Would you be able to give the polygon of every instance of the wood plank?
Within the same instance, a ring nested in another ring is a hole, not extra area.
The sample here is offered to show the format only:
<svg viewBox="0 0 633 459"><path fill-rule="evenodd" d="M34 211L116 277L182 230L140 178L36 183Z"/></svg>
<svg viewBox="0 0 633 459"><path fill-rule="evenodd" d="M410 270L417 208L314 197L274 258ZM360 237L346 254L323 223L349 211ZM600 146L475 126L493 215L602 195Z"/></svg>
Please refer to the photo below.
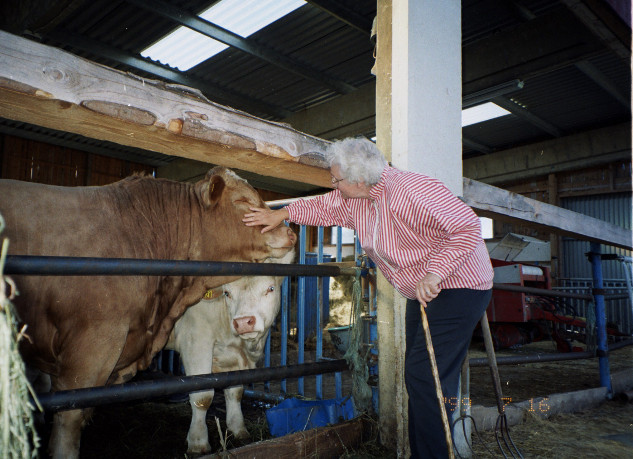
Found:
<svg viewBox="0 0 633 459"><path fill-rule="evenodd" d="M463 164L463 173L465 177L493 185L498 185L515 181L533 180L539 177L547 177L548 174L564 172L626 160L631 161L631 123L628 122L574 134L559 138L513 148L465 160Z"/></svg>
<svg viewBox="0 0 633 459"><path fill-rule="evenodd" d="M339 457L345 453L354 450L364 440L368 439L370 430L369 422L365 421L361 417L335 425L303 431L277 438L253 443L221 453L204 456L199 459L219 459L227 456L233 459L255 459L262 458L291 459L317 457L329 458L334 457Z"/></svg>
<svg viewBox="0 0 633 459"><path fill-rule="evenodd" d="M60 50L0 31L0 116L7 118L171 155L253 172L265 176L283 178L324 187L332 187L323 152L329 142L300 132L286 125L262 120L245 113L213 103L192 89L141 78L93 63ZM552 232L631 249L631 232L614 225L562 209L468 179L464 179L464 194L467 203L481 213L501 220L518 219Z"/></svg>
<svg viewBox="0 0 633 459"><path fill-rule="evenodd" d="M588 240L627 249L633 249L633 235L632 231L607 222L532 199L488 185L464 177L464 201L475 210L478 215L504 221L522 220L526 225L550 232L573 237L582 240Z"/></svg>
<svg viewBox="0 0 633 459"><path fill-rule="evenodd" d="M199 92L193 89L142 78L93 63L56 48L44 45L0 31L0 116L121 144L249 171L272 177L287 178L324 187L331 187L324 152L329 142L298 131L285 124L268 121L209 101Z"/></svg>

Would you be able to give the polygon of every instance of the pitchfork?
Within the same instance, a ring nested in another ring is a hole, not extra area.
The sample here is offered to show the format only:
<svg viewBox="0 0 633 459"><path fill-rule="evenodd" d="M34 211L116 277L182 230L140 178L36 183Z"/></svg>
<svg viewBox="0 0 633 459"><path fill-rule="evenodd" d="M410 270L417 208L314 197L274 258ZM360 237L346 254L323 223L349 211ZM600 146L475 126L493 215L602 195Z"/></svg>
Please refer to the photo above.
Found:
<svg viewBox="0 0 633 459"><path fill-rule="evenodd" d="M502 399L502 393L500 380L492 338L486 311L484 313L480 322L482 328L485 346L490 370L492 376L496 399L497 403L498 415L495 428L495 437L500 450L505 459L507 456L504 447L513 458L523 459L521 452L515 445L510 435L506 416Z"/></svg>
<svg viewBox="0 0 633 459"><path fill-rule="evenodd" d="M513 459L524 459L521 453L514 443L511 437L502 399L502 393L495 352L492 338L486 312L485 311L480 321L482 329L487 356L497 403L498 415L495 427L495 437L500 450L504 458L508 458L509 453ZM475 433L481 444L483 444L488 453L493 454L483 441L476 427L475 422L473 417L467 414L466 407L462 402L460 413L460 417L453 422L453 429L458 422L463 422L464 435L466 438L466 428L465 421L470 418ZM468 357L466 357L462 369L462 389L468 378ZM471 445L468 445L471 451L474 455Z"/></svg>

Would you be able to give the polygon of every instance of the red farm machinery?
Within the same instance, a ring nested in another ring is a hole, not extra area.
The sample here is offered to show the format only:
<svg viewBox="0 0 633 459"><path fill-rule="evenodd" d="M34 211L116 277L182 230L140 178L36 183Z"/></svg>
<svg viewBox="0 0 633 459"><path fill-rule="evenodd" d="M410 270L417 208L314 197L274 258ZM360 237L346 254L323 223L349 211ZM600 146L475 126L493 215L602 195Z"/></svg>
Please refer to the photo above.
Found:
<svg viewBox="0 0 633 459"><path fill-rule="evenodd" d="M549 243L525 236L510 233L497 243L489 243L488 248L495 273L493 295L487 311L494 343L497 349L516 347L536 341L550 339L555 341L559 352L569 352L585 350L578 346L574 346L573 341L584 342L594 332L586 333L594 327L592 318L579 315L575 306L579 298L588 296L577 294L575 302L571 300L575 295L553 290L549 266L550 258L550 250ZM620 335L616 327L607 326L607 335ZM587 311L593 310L588 306Z"/></svg>

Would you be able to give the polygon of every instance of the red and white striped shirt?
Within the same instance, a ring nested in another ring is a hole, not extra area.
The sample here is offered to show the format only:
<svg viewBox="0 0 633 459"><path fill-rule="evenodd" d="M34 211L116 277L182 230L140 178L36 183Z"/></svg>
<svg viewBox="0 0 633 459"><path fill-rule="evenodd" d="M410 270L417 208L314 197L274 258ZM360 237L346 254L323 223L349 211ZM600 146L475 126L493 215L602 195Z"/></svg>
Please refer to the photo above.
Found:
<svg viewBox="0 0 633 459"><path fill-rule="evenodd" d="M418 281L428 272L436 273L443 281L438 285L443 289L460 288L483 290L492 288L493 272L488 252L482 237L480 221L472 209L450 192L443 183L436 179L417 173L399 170L388 166L382 173L380 181L370 188L370 199L343 199L339 191L335 190L313 199L296 201L287 206L290 220L297 223L315 226L340 226L354 229L365 252L374 261L388 281L405 297L415 299L415 288Z"/></svg>

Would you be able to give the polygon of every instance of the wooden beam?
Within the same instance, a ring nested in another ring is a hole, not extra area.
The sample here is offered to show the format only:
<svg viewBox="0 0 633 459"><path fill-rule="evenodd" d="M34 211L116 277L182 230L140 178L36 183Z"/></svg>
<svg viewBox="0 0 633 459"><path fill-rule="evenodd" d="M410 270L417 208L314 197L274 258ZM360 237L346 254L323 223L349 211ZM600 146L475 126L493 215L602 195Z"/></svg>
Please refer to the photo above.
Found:
<svg viewBox="0 0 633 459"><path fill-rule="evenodd" d="M631 123L620 124L584 132L542 142L535 143L465 160L463 167L464 176L477 181L500 186L516 180L524 180L528 178L545 177L549 174L556 173L624 160L631 158Z"/></svg>
<svg viewBox="0 0 633 459"><path fill-rule="evenodd" d="M464 201L475 210L478 215L504 221L521 220L525 225L558 234L627 249L633 249L633 234L631 230L620 227L601 220L535 200L498 188L466 178L464 178Z"/></svg>
<svg viewBox="0 0 633 459"><path fill-rule="evenodd" d="M376 84L374 80L360 87L353 93L338 97L313 107L294 113L282 121L297 129L325 139L331 139L362 135L368 133L375 133L376 127L375 115L376 97Z"/></svg>
<svg viewBox="0 0 633 459"><path fill-rule="evenodd" d="M90 55L100 56L113 62L123 64L124 68L153 75L162 81L173 83L200 90L205 96L217 102L237 105L243 110L253 113L258 113L278 119L288 116L292 113L283 107L256 99L207 81L203 81L188 74L171 68L167 65L155 62L128 51L123 51L115 47L79 34L66 31L54 30L46 35L56 42L75 49L83 51Z"/></svg>
<svg viewBox="0 0 633 459"><path fill-rule="evenodd" d="M317 457L341 457L344 453L355 450L364 440L370 439L371 426L369 422L360 417L355 419L331 426L323 427L287 435L277 438L253 443L221 453L205 456L200 459L217 459L228 457L235 459L253 459L262 458L291 459Z"/></svg>
<svg viewBox="0 0 633 459"><path fill-rule="evenodd" d="M323 187L331 187L324 152L329 142L297 131L284 124L262 120L246 113L213 103L193 89L141 78L93 63L56 48L44 45L0 31L0 116L16 120L130 146L257 173L269 177L287 178Z"/></svg>
<svg viewBox="0 0 633 459"><path fill-rule="evenodd" d="M328 142L293 129L287 125L262 120L245 113L212 103L190 88L144 79L95 64L58 49L40 44L0 31L0 116L143 149L247 171L266 176L293 180L326 188L332 188L324 154ZM490 215L498 219L516 219L526 221L554 232L625 248L631 248L631 232L613 225L464 178L464 195L467 203L483 215Z"/></svg>

